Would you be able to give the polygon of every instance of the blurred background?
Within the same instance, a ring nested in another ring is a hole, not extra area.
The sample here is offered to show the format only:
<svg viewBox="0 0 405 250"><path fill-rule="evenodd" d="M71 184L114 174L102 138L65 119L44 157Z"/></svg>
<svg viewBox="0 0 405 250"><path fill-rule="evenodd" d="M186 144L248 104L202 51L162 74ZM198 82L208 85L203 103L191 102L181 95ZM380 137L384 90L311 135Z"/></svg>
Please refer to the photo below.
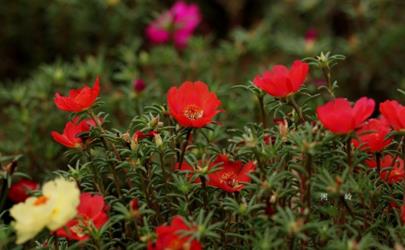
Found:
<svg viewBox="0 0 405 250"><path fill-rule="evenodd" d="M55 91L66 93L69 88L82 86L84 82L91 84L97 75L101 76L103 110L112 114L113 126L125 129L133 116L140 112L142 106L153 103L165 104L165 94L170 85L181 84L185 79L206 81L222 98L227 113L229 125L240 125L250 117L236 118L231 114L251 113L255 105L252 97L238 92L229 92L229 86L248 82L257 74L275 64L289 64L296 59L318 56L321 51L345 55L346 59L334 68L332 77L339 82L338 96L343 96L353 99L366 95L380 101L390 98L401 98L397 89L405 89L405 45L405 0L204 0L188 1L198 5L202 15L202 20L186 48L177 49L170 44L154 46L145 37L145 27L158 16L173 5L175 1L148 0L14 0L3 1L0 7L0 106L0 156L22 154L24 158L21 165L34 169L39 173L56 168L62 164L64 149L52 141L49 135L51 130L62 131L69 114L56 110L52 100ZM315 88L325 83L321 71L313 69L306 85ZM141 94L133 90L133 82L138 79L144 80L146 88ZM253 100L242 107L227 101L232 98Z"/></svg>

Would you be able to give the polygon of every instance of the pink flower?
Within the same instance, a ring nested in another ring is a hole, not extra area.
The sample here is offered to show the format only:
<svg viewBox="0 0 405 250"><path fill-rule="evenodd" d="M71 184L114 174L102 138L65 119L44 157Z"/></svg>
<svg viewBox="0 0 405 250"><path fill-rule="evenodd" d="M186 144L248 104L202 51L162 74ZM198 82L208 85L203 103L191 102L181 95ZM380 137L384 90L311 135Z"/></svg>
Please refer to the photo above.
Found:
<svg viewBox="0 0 405 250"><path fill-rule="evenodd" d="M144 80L140 79L137 79L133 81L133 88L135 92L135 93L139 94L143 92L146 87Z"/></svg>
<svg viewBox="0 0 405 250"><path fill-rule="evenodd" d="M317 29L313 28L311 28L307 30L305 34L305 41L308 42L312 42L316 41L318 37L318 33Z"/></svg>
<svg viewBox="0 0 405 250"><path fill-rule="evenodd" d="M174 3L171 9L165 12L151 23L150 23L146 29L146 34L148 38L152 43L158 44L167 43L172 39L176 47L181 48L185 47L194 30L201 21L201 17L199 7L195 4L187 4L181 1Z"/></svg>

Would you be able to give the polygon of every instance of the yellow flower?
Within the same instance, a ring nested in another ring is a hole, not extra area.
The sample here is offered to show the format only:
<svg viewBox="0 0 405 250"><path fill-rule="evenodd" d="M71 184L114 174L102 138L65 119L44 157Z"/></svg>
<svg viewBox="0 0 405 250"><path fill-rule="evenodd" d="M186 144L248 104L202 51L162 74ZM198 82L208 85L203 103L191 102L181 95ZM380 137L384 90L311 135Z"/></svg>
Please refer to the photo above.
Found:
<svg viewBox="0 0 405 250"><path fill-rule="evenodd" d="M62 178L58 178L43 185L42 192L42 196L38 197L30 197L23 203L16 204L10 209L10 213L15 221L13 225L17 235L17 244L21 244L32 238L46 227L53 231L63 226L76 215L80 199L80 192L75 182L66 180Z"/></svg>

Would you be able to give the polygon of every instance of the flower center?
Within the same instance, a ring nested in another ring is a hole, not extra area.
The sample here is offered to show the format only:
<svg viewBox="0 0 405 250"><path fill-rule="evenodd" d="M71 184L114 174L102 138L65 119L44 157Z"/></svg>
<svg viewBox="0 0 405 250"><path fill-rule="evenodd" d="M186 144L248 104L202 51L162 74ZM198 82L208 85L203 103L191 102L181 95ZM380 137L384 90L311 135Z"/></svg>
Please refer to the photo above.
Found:
<svg viewBox="0 0 405 250"><path fill-rule="evenodd" d="M34 201L34 205L37 206L44 204L48 201L48 198L45 196L43 195L39 197Z"/></svg>
<svg viewBox="0 0 405 250"><path fill-rule="evenodd" d="M199 119L203 116L204 110L199 107L193 104L186 106L183 111L184 116L190 120L195 120Z"/></svg>

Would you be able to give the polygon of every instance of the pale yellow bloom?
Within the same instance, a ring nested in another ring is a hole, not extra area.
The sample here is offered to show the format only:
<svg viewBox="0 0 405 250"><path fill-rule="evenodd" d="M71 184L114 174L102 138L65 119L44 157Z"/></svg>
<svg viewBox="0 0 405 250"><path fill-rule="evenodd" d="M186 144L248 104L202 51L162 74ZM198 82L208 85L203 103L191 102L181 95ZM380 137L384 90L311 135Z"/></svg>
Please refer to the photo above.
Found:
<svg viewBox="0 0 405 250"><path fill-rule="evenodd" d="M68 221L75 217L80 200L80 192L75 182L66 180L61 178L45 183L42 189L42 196L38 197L30 197L23 203L16 204L10 209L10 213L15 221L13 225L17 235L17 244L23 243L32 238L46 227L52 231L64 226Z"/></svg>

